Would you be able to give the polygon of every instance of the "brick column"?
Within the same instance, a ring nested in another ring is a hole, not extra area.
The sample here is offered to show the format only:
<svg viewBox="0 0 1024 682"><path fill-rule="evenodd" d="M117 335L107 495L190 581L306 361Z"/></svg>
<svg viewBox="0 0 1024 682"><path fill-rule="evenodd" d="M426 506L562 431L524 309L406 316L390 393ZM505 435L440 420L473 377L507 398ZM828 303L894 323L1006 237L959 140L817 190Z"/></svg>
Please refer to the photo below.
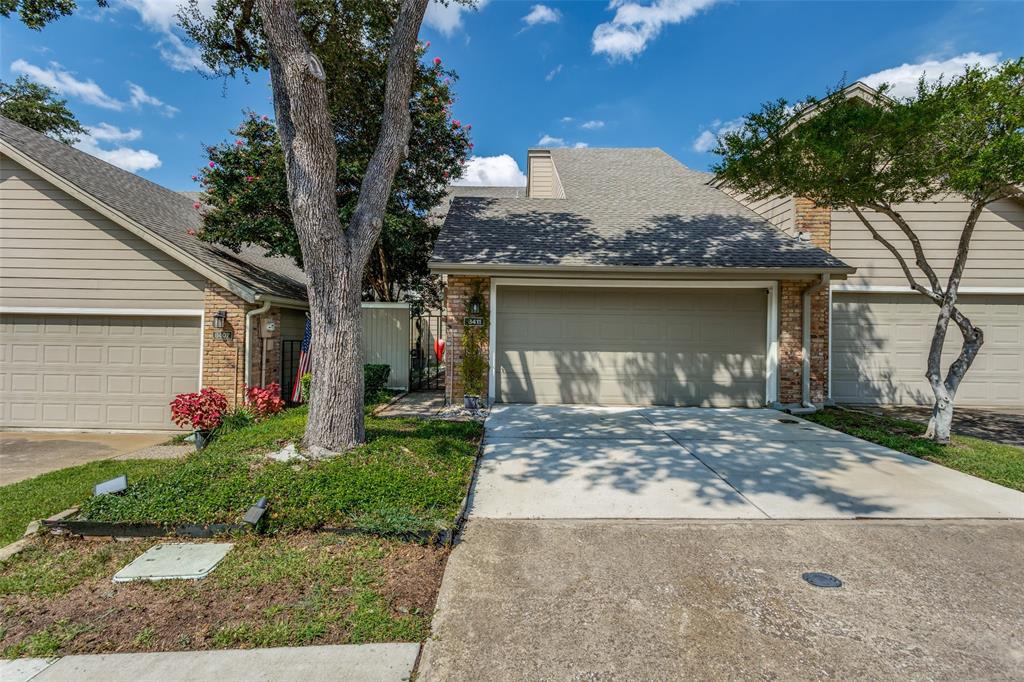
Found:
<svg viewBox="0 0 1024 682"><path fill-rule="evenodd" d="M486 307L490 309L490 277L482 277L449 275L446 290L447 333L446 368L446 397L452 405L461 405L465 391L460 365L463 355L463 319L468 316L468 303L478 285ZM486 358L489 353L489 344L487 338L481 349ZM484 376L485 389L482 397L485 401L488 394L488 377ZM489 326L489 319L484 322Z"/></svg>
<svg viewBox="0 0 1024 682"><path fill-rule="evenodd" d="M231 407L237 406L243 402L245 380L244 375L245 314L252 306L236 295L212 282L207 282L204 295L203 363L202 386L215 388L226 396ZM223 329L214 329L212 322L214 314L223 310L228 314ZM214 334L219 331L232 332L232 338L228 340L215 339Z"/></svg>
<svg viewBox="0 0 1024 682"><path fill-rule="evenodd" d="M262 316L258 316L253 320L251 333L254 335L251 342L252 358L248 386L264 386L273 383L281 384L281 308L272 308ZM275 330L264 337L260 332L260 325L265 321L274 321ZM266 369L261 365L265 359Z"/></svg>
<svg viewBox="0 0 1024 682"><path fill-rule="evenodd" d="M808 234L812 244L827 251L831 251L831 208L818 206L808 199L797 197L794 200L794 214L795 228L800 232Z"/></svg>
<svg viewBox="0 0 1024 682"><path fill-rule="evenodd" d="M799 280L779 281L779 402L785 404L800 403L802 396L802 341L803 337L802 292L809 286L813 285L815 281ZM828 291L822 287L811 299L811 343L810 347L811 365L810 398L813 403L821 403L826 399L828 380Z"/></svg>

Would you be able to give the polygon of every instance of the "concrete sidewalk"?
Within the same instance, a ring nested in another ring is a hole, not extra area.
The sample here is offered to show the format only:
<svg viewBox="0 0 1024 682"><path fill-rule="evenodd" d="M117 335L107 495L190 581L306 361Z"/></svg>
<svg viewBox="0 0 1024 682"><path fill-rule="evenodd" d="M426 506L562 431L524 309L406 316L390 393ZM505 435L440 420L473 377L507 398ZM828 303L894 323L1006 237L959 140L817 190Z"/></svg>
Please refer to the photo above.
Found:
<svg viewBox="0 0 1024 682"><path fill-rule="evenodd" d="M19 659L0 662L0 681L7 682L157 682L213 681L218 682L289 682L296 679L305 682L400 682L409 680L419 651L419 644L412 643L345 645L237 650L69 656L53 661L45 659Z"/></svg>

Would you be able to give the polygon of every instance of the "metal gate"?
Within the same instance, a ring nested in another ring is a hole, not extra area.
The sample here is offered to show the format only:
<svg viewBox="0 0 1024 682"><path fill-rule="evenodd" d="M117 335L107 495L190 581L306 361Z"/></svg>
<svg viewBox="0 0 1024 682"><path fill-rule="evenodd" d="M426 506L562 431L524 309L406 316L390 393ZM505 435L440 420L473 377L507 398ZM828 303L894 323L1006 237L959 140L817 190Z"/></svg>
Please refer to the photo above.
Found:
<svg viewBox="0 0 1024 682"><path fill-rule="evenodd" d="M281 395L287 402L291 402L292 391L293 391L300 358L302 340L286 340L281 343L282 350L281 373Z"/></svg>
<svg viewBox="0 0 1024 682"><path fill-rule="evenodd" d="M434 311L412 316L410 327L410 390L423 390L440 389L444 387L444 363L438 361L434 349L435 339L446 339L445 313Z"/></svg>

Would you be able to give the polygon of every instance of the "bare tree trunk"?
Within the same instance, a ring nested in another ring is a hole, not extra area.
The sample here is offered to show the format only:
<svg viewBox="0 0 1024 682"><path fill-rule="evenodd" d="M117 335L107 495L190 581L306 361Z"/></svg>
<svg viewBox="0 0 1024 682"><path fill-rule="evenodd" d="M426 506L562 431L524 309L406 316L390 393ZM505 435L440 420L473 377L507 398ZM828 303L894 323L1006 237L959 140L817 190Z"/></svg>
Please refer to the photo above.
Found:
<svg viewBox="0 0 1024 682"><path fill-rule="evenodd" d="M361 329L361 300L363 271L382 227L386 205L398 167L406 159L411 125L409 107L418 33L428 0L404 0L394 28L389 53L381 136L363 179L356 208L346 231L341 227L335 198L337 165L334 133L330 118L323 68L305 40L293 0L256 0L270 54L270 71L277 125L284 153L289 200L307 275L311 316L313 377L309 414L304 440L309 455L322 456L347 450L364 441Z"/></svg>

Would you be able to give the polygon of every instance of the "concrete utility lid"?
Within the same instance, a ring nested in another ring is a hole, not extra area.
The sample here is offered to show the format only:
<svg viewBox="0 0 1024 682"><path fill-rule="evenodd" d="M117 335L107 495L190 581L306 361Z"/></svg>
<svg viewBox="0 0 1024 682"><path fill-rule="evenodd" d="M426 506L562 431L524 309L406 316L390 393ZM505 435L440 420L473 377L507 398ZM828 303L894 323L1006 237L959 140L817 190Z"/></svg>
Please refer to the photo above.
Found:
<svg viewBox="0 0 1024 682"><path fill-rule="evenodd" d="M114 575L113 582L126 582L138 580L147 580L151 581L176 579L197 580L206 577L219 563L233 547L233 543L164 543L152 547Z"/></svg>

